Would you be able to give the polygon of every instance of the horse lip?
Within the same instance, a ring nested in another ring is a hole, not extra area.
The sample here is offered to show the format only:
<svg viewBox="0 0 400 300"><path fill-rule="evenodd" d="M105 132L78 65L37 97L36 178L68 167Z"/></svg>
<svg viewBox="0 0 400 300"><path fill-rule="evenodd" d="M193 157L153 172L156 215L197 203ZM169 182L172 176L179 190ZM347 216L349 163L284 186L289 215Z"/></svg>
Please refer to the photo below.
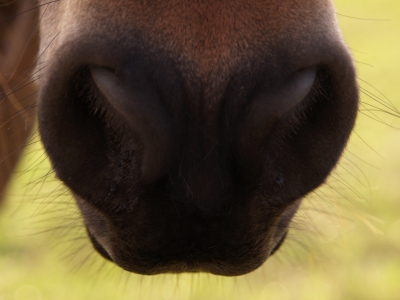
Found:
<svg viewBox="0 0 400 300"><path fill-rule="evenodd" d="M289 231L286 231L279 240L276 244L272 249L270 253L270 257L271 256L277 252L283 244L286 239L288 232Z"/></svg>
<svg viewBox="0 0 400 300"><path fill-rule="evenodd" d="M112 262L114 262L113 258L111 256L104 246L102 245L90 231L87 227L87 232L90 239L93 245L93 246L99 254L103 256L106 259Z"/></svg>
<svg viewBox="0 0 400 300"><path fill-rule="evenodd" d="M99 254L108 260L114 262L113 255L113 248L111 242L107 233L110 229L109 228L109 223L105 217L104 217L103 213L94 208L94 206L87 201L76 193L73 193L74 197L83 217L84 221L84 225L86 229L88 236L93 246ZM98 226L100 223L101 225L99 229ZM97 224L93 224L94 220Z"/></svg>

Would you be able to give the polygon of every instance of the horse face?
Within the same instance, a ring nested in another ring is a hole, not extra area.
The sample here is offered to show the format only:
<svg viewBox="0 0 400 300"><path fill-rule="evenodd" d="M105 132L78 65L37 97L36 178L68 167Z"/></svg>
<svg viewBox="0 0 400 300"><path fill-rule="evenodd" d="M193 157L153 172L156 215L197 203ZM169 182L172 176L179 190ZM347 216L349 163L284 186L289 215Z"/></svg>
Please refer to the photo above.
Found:
<svg viewBox="0 0 400 300"><path fill-rule="evenodd" d="M357 109L358 95L353 64L337 26L331 1L310 0L194 1L62 0L41 7L40 30L41 37L39 66L46 65L41 72L38 106L39 128L43 143L58 176L73 193L84 218L88 234L98 252L128 271L144 274L175 272L207 272L224 275L241 275L258 268L283 243L291 220L304 196L324 182L341 155L353 126Z"/></svg>

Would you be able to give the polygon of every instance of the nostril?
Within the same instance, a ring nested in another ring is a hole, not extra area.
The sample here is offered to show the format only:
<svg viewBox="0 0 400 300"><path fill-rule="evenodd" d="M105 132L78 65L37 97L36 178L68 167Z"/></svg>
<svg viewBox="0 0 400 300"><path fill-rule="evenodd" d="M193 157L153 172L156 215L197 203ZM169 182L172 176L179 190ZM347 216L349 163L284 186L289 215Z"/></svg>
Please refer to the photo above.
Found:
<svg viewBox="0 0 400 300"><path fill-rule="evenodd" d="M153 189L160 190L165 190L169 188L167 187L170 187L172 183L170 177L171 176L167 173L166 173L157 180L152 187Z"/></svg>
<svg viewBox="0 0 400 300"><path fill-rule="evenodd" d="M172 120L168 114L168 111L156 89L153 82L147 79L144 72L131 68L124 70L123 75L118 75L111 69L100 67L91 67L91 73L95 83L101 93L114 111L122 117L123 122L125 122L137 138L139 151L141 154L141 173L143 181L147 183L153 182L161 174L172 151Z"/></svg>
<svg viewBox="0 0 400 300"><path fill-rule="evenodd" d="M239 135L239 156L246 157L249 147L255 149L259 148L268 135L268 133L273 125L286 114L294 109L304 102L308 97L313 87L317 77L317 67L311 67L302 69L283 79L273 79L269 78L258 87L253 96L249 101L249 105L245 113L244 118L241 124L242 128ZM244 149L240 149L240 145L246 145ZM243 162L247 164L251 162Z"/></svg>
<svg viewBox="0 0 400 300"><path fill-rule="evenodd" d="M91 72L93 79L100 91L103 95L117 111L123 111L127 109L128 103L131 100L132 96L128 95L128 91L124 88L122 80L118 78L114 71L112 69L100 67L91 67Z"/></svg>
<svg viewBox="0 0 400 300"><path fill-rule="evenodd" d="M277 110L277 114L283 114L294 107L306 98L306 97L310 92L314 84L316 77L317 72L316 68L308 68L299 71L295 73L289 81L287 87L280 96L282 100L279 104Z"/></svg>
<svg viewBox="0 0 400 300"><path fill-rule="evenodd" d="M255 125L258 123L262 124L261 120L272 119L279 118L303 101L310 92L315 82L317 72L316 68L307 68L298 71L285 80L276 83L266 82L257 93L252 101L249 113L249 115L253 121L248 123Z"/></svg>

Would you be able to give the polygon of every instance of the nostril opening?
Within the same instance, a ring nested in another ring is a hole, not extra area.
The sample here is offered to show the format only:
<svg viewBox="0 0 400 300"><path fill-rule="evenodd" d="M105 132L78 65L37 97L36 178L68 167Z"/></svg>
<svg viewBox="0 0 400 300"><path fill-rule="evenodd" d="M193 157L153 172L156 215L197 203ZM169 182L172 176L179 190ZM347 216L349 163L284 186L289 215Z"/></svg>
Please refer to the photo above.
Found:
<svg viewBox="0 0 400 300"><path fill-rule="evenodd" d="M153 183L160 175L164 170L167 161L172 152L173 138L173 121L163 100L157 89L157 82L149 78L147 69L141 70L140 67L132 66L126 66L121 72L121 74L116 74L112 69L92 66L91 69L91 74L94 81L100 92L111 107L120 117L138 139L138 148L141 153L141 174L143 183Z"/></svg>
<svg viewBox="0 0 400 300"><path fill-rule="evenodd" d="M305 99L310 92L313 86L316 79L317 74L317 70L314 66L310 68L302 69L294 74L290 81L286 94L291 96L288 97L288 103L286 103L286 108L283 110L287 111L291 109Z"/></svg>
<svg viewBox="0 0 400 300"><path fill-rule="evenodd" d="M266 82L265 87L261 88L258 94L253 101L253 105L252 105L254 117L259 116L264 119L267 117L278 118L282 116L289 111L305 100L312 89L317 76L317 67L311 67L302 69L292 74L292 75L273 86L268 82Z"/></svg>
<svg viewBox="0 0 400 300"><path fill-rule="evenodd" d="M167 173L166 173L159 179L158 179L152 187L153 188L157 190L164 190L168 189L169 186L170 188L171 182L170 175Z"/></svg>
<svg viewBox="0 0 400 300"><path fill-rule="evenodd" d="M267 78L262 83L258 85L252 97L249 101L249 105L244 112L244 116L241 125L238 141L238 152L242 164L254 167L254 164L258 164L257 160L253 154L249 155L248 149L259 149L268 136L271 130L276 123L289 115L298 108L301 108L309 102L307 100L312 93L314 85L317 80L317 67L313 66L308 68L301 69L293 73L289 76L284 76L280 78L272 78L266 75Z"/></svg>

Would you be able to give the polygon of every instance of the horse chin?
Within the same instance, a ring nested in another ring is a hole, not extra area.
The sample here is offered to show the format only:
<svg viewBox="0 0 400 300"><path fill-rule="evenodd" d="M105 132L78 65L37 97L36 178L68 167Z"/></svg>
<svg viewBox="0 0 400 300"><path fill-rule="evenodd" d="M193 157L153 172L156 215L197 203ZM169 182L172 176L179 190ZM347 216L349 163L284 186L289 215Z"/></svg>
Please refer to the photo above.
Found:
<svg viewBox="0 0 400 300"><path fill-rule="evenodd" d="M121 211L116 214L105 212L104 207L100 208L79 196L75 195L79 207L82 213L87 231L94 248L100 255L128 271L146 275L165 273L200 272L206 272L218 275L231 276L242 275L253 271L259 267L281 247L287 235L289 224L300 204L298 200L281 210L281 213L268 214L266 206L251 209L247 206L239 207L231 207L229 214L223 213L211 215L201 214L192 210L186 210L181 207L172 208L165 206L159 210L151 206L146 205L146 201L139 200L133 212L125 212Z"/></svg>

